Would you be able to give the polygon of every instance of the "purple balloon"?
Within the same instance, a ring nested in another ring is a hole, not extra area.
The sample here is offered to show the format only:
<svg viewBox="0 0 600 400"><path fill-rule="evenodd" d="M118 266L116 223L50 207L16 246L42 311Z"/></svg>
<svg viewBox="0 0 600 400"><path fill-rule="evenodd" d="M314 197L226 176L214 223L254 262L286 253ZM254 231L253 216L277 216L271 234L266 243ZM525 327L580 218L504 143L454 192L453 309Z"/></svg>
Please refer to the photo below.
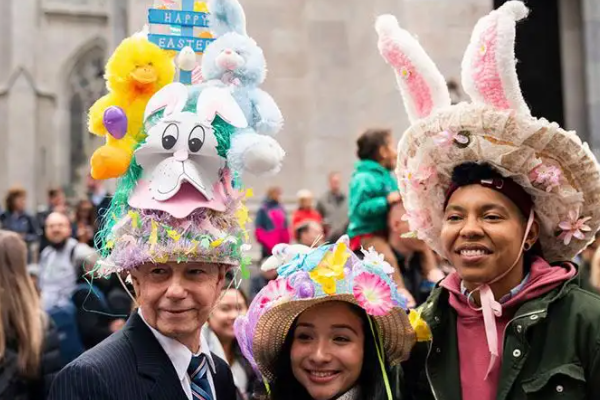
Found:
<svg viewBox="0 0 600 400"><path fill-rule="evenodd" d="M128 122L127 117L123 109L117 106L111 106L106 109L104 113L103 120L104 125L109 133L116 139L122 139L125 135L127 131L128 126Z"/></svg>

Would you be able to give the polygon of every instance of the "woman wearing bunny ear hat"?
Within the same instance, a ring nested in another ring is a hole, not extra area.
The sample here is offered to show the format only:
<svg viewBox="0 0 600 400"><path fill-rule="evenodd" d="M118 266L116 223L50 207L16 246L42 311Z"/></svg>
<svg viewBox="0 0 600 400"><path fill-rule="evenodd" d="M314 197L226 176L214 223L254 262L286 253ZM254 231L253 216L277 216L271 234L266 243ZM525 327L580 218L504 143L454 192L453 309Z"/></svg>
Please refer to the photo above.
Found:
<svg viewBox="0 0 600 400"><path fill-rule="evenodd" d="M144 113L144 141L136 148L131 165L120 181L107 214L107 222L99 234L101 242L100 258L93 273L99 279L114 273L131 280L138 306L122 329L69 364L55 379L50 395L51 399L129 400L133 399L176 400L236 400L236 389L227 363L211 353L201 329L221 294L226 272L233 270L234 274L248 267L249 258L244 255L249 237L245 226L248 221L248 211L243 202L248 194L240 188L241 182L237 179L234 186L227 156L235 131L247 128L247 120L228 88L189 86L176 82L164 87L149 100Z"/></svg>
<svg viewBox="0 0 600 400"><path fill-rule="evenodd" d="M404 398L448 400L600 399L600 298L581 290L578 283L577 267L569 261L593 239L600 226L600 167L588 147L573 132L565 131L555 123L532 117L519 88L514 56L515 22L527 17L528 9L520 1L510 1L477 22L462 64L462 84L472 101L451 106L446 84L434 64L412 35L401 29L393 16L384 15L377 18L378 45L383 58L393 68L411 123L399 143L397 171L400 189L411 229L457 269L435 288L429 300L418 311L431 329L432 341L415 347L408 362L404 366Z"/></svg>
<svg viewBox="0 0 600 400"><path fill-rule="evenodd" d="M391 277L394 269L378 254L370 250L361 261L350 249L348 236L343 236L338 242L314 248L300 245L279 245L274 248L273 255L263 265L262 269L277 269L278 277L261 290L252 302L246 315L235 322L235 332L242 352L265 382L270 400L290 399L389 400L396 398L395 385L390 380L390 370L407 358L415 342L415 331L410 323L417 320L407 315L406 299L399 294Z"/></svg>

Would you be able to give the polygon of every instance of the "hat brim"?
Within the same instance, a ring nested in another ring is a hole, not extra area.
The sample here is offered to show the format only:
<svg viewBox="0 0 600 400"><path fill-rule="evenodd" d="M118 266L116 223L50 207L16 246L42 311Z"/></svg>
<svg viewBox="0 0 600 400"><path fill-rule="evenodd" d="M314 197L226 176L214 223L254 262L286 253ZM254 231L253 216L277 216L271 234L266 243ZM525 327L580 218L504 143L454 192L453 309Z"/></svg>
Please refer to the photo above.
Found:
<svg viewBox="0 0 600 400"><path fill-rule="evenodd" d="M254 354L255 360L262 375L270 382L276 377L275 364L286 339L295 320L301 313L314 306L331 301L340 301L352 304L360 307L353 295L346 294L320 297L315 299L297 300L283 303L272 308L259 318L256 328L252 349ZM405 310L399 307L394 307L386 316L370 316L374 321L383 343L386 365L396 365L408 358L411 350L416 341L416 336Z"/></svg>
<svg viewBox="0 0 600 400"><path fill-rule="evenodd" d="M450 185L453 168L465 162L489 163L504 176L509 177L522 186L532 198L536 217L540 225L540 241L545 258L551 262L571 259L593 241L600 224L600 170L597 162L587 145L582 143L576 133L563 130L557 124L509 110L499 110L483 105L463 103L435 111L430 117L418 121L405 132L399 144L397 172L405 208L408 214L419 218L408 218L411 228L437 252L443 254L440 236L444 213L443 207L445 195ZM592 217L587 224L591 229L585 232L585 239L572 238L569 244L565 244L558 229L560 222L568 218L570 211L578 211L581 217ZM531 172L542 163L559 167L562 173L561 186L549 191L532 181ZM456 133L463 132L468 136L468 145L457 143L446 148L434 142L434 138L444 131ZM423 168L432 168L435 172L435 181L429 185L411 185L405 177Z"/></svg>

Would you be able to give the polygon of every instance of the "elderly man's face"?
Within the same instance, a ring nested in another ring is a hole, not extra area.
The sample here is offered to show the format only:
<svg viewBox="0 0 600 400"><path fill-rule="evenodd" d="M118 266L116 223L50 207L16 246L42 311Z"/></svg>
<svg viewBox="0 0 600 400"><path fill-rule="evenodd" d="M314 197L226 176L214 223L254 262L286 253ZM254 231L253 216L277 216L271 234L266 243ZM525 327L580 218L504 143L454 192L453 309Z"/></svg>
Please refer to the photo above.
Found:
<svg viewBox="0 0 600 400"><path fill-rule="evenodd" d="M197 262L193 263L178 263L155 264L149 263L141 266L132 272L133 283L139 304L146 322L164 335L180 341L193 351L198 351L200 333L200 329L207 320L210 312L216 301L222 289L225 273L225 267L221 265Z"/></svg>

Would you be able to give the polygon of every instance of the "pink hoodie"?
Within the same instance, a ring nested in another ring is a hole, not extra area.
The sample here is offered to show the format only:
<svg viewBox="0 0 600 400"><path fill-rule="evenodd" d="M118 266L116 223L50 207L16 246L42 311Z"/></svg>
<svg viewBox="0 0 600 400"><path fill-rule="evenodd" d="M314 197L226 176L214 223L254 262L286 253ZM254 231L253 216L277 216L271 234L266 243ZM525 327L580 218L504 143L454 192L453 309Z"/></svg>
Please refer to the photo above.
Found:
<svg viewBox="0 0 600 400"><path fill-rule="evenodd" d="M576 275L576 268L570 264L568 269L559 266L553 267L541 258L535 258L532 264L529 278L522 290L502 305L502 316L496 319L497 330L498 334L499 358L486 381L485 377L490 359L483 317L482 313L473 309L467 302L466 296L461 293L461 280L457 273L453 273L440 283L445 288L450 291L449 304L458 312L457 329L462 400L495 400L500 377L505 327L512 318L520 305L529 300L539 297L561 285L565 281Z"/></svg>

